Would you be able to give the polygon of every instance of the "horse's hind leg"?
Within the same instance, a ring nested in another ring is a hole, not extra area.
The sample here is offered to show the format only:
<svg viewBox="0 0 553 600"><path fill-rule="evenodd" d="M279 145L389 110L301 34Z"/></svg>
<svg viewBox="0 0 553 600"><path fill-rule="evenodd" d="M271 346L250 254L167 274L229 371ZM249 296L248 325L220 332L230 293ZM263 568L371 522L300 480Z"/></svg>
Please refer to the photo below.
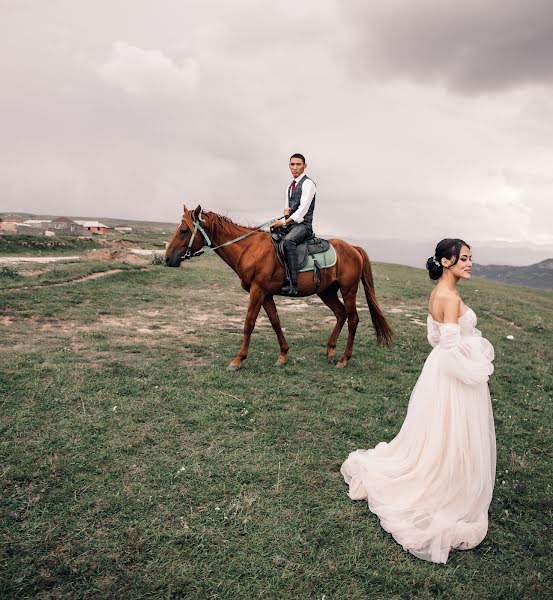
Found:
<svg viewBox="0 0 553 600"><path fill-rule="evenodd" d="M263 306L267 314L273 328L277 336L280 348L280 353L275 366L280 367L284 366L287 361L287 355L289 348L282 330L279 317L273 296L267 296L263 302Z"/></svg>
<svg viewBox="0 0 553 600"><path fill-rule="evenodd" d="M344 306L337 295L337 286L333 286L326 289L319 294L319 296L324 303L332 310L336 317L336 323L327 343L327 359L329 363L336 363L336 352L335 350L338 338L346 320L346 311Z"/></svg>
<svg viewBox="0 0 553 600"><path fill-rule="evenodd" d="M341 289L344 302L345 310L348 323L348 338L345 351L343 357L338 361L337 366L339 367L343 367L347 366L348 362L351 358L356 331L358 325L359 319L356 306L357 290L358 286L357 284L345 290Z"/></svg>

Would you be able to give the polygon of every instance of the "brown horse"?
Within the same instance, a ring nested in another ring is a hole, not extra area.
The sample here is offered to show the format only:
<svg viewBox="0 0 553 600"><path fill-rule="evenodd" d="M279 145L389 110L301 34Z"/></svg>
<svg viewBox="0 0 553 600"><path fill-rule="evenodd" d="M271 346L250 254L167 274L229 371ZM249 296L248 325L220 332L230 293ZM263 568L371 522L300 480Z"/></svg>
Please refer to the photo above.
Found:
<svg viewBox="0 0 553 600"><path fill-rule="evenodd" d="M283 333L273 296L279 295L284 281L285 271L278 259L269 233L236 224L226 217L213 212L204 212L199 205L194 211L185 208L182 219L166 249L165 258L167 266L178 267L185 258L189 258L207 245L219 246L241 236L250 235L214 251L239 275L243 289L249 292L249 304L245 322L243 342L237 355L228 366L228 370L237 371L247 357L250 339L261 307L265 309L279 342L281 352L275 366L286 365L289 347ZM317 294L336 316L336 323L327 344L327 360L332 363L336 362L336 342L347 318L348 325L348 338L344 355L337 363L337 367L345 367L352 355L354 339L359 320L356 307L356 300L359 283L363 285L378 343L390 346L392 338L392 330L380 308L375 295L371 265L368 255L361 247L351 245L339 239L332 239L331 244L336 249L337 260L334 266L321 270L321 281L318 289L311 272L299 273L298 284L299 297ZM338 289L342 293L343 303L337 296Z"/></svg>

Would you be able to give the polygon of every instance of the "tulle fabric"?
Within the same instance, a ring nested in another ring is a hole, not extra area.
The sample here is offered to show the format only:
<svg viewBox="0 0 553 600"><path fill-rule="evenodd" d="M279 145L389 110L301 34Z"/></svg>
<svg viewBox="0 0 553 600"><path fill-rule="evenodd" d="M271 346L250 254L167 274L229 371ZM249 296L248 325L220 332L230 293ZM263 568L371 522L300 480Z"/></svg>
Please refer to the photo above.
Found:
<svg viewBox="0 0 553 600"><path fill-rule="evenodd" d="M487 533L489 508L495 479L496 451L493 417L487 382L493 370L494 349L476 328L476 314L470 308L456 324L440 324L429 317L427 325L429 341L434 348L428 357L410 398L407 415L398 435L389 443L382 442L372 449L352 452L340 468L353 500L367 499L370 510L378 516L381 524L405 550L424 560L445 564L452 549L470 549L479 544Z"/></svg>

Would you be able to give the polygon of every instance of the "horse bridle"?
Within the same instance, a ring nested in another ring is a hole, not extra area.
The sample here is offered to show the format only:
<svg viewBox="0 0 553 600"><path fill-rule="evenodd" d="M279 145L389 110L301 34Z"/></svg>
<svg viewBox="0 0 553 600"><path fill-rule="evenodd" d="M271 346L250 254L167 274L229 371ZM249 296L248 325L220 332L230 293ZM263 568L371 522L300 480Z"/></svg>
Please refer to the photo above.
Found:
<svg viewBox="0 0 553 600"><path fill-rule="evenodd" d="M193 229L192 235L191 235L185 252L181 259L188 260L195 256L198 256L202 254L204 250L203 249L206 244L208 248L211 248L211 241L209 237L205 231L200 224L199 221L205 222L205 219L202 217L201 210L196 221L193 221L194 227L190 226L190 225L183 216L183 220L191 231ZM202 235L205 242L204 246L197 251L192 253L192 245L195 237L198 230Z"/></svg>

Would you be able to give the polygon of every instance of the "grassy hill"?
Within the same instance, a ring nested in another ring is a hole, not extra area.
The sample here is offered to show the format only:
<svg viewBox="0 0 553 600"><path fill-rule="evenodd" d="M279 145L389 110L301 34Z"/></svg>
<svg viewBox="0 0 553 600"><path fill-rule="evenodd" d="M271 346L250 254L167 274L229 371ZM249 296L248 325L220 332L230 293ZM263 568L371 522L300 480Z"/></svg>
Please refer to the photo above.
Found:
<svg viewBox="0 0 553 600"><path fill-rule="evenodd" d="M235 599L266 598L475 599L547 598L550 547L547 533L552 515L552 451L550 434L553 400L553 295L549 292L478 280L461 285L464 300L479 314L479 327L496 348L496 370L490 381L498 445L498 468L488 536L475 551L453 553L447 565L426 564L405 552L380 527L364 502L349 501L338 467L350 451L393 438L404 420L409 396L429 349L425 336L426 298L432 286L423 270L393 265L374 265L377 294L397 333L391 350L376 347L365 302L360 294L361 319L352 364L342 371L327 364L323 353L333 322L330 312L316 299L276 300L291 348L289 365L280 370L273 367L279 348L267 318L261 318L254 333L250 356L239 374L224 371L239 347L247 298L236 277L216 256L204 256L178 269L149 266L75 284L31 287L45 278L39 274L13 280L10 290L0 286L0 389L2 476L2 520L0 598L140 598ZM70 265L75 279L89 265Z"/></svg>
<svg viewBox="0 0 553 600"><path fill-rule="evenodd" d="M536 264L525 266L489 265L481 265L475 264L473 267L473 273L477 277L513 284L546 289L553 289L553 259L547 259Z"/></svg>
<svg viewBox="0 0 553 600"><path fill-rule="evenodd" d="M119 219L109 217L65 215L58 215L38 214L18 212L0 212L0 218L11 219L19 219L22 221L29 219L54 219L62 216L66 216L71 219L76 220L84 220L99 221L109 226L121 225L122 224L129 225L139 230L150 231L165 230L170 232L173 231L177 223L159 222L132 220L124 218Z"/></svg>

